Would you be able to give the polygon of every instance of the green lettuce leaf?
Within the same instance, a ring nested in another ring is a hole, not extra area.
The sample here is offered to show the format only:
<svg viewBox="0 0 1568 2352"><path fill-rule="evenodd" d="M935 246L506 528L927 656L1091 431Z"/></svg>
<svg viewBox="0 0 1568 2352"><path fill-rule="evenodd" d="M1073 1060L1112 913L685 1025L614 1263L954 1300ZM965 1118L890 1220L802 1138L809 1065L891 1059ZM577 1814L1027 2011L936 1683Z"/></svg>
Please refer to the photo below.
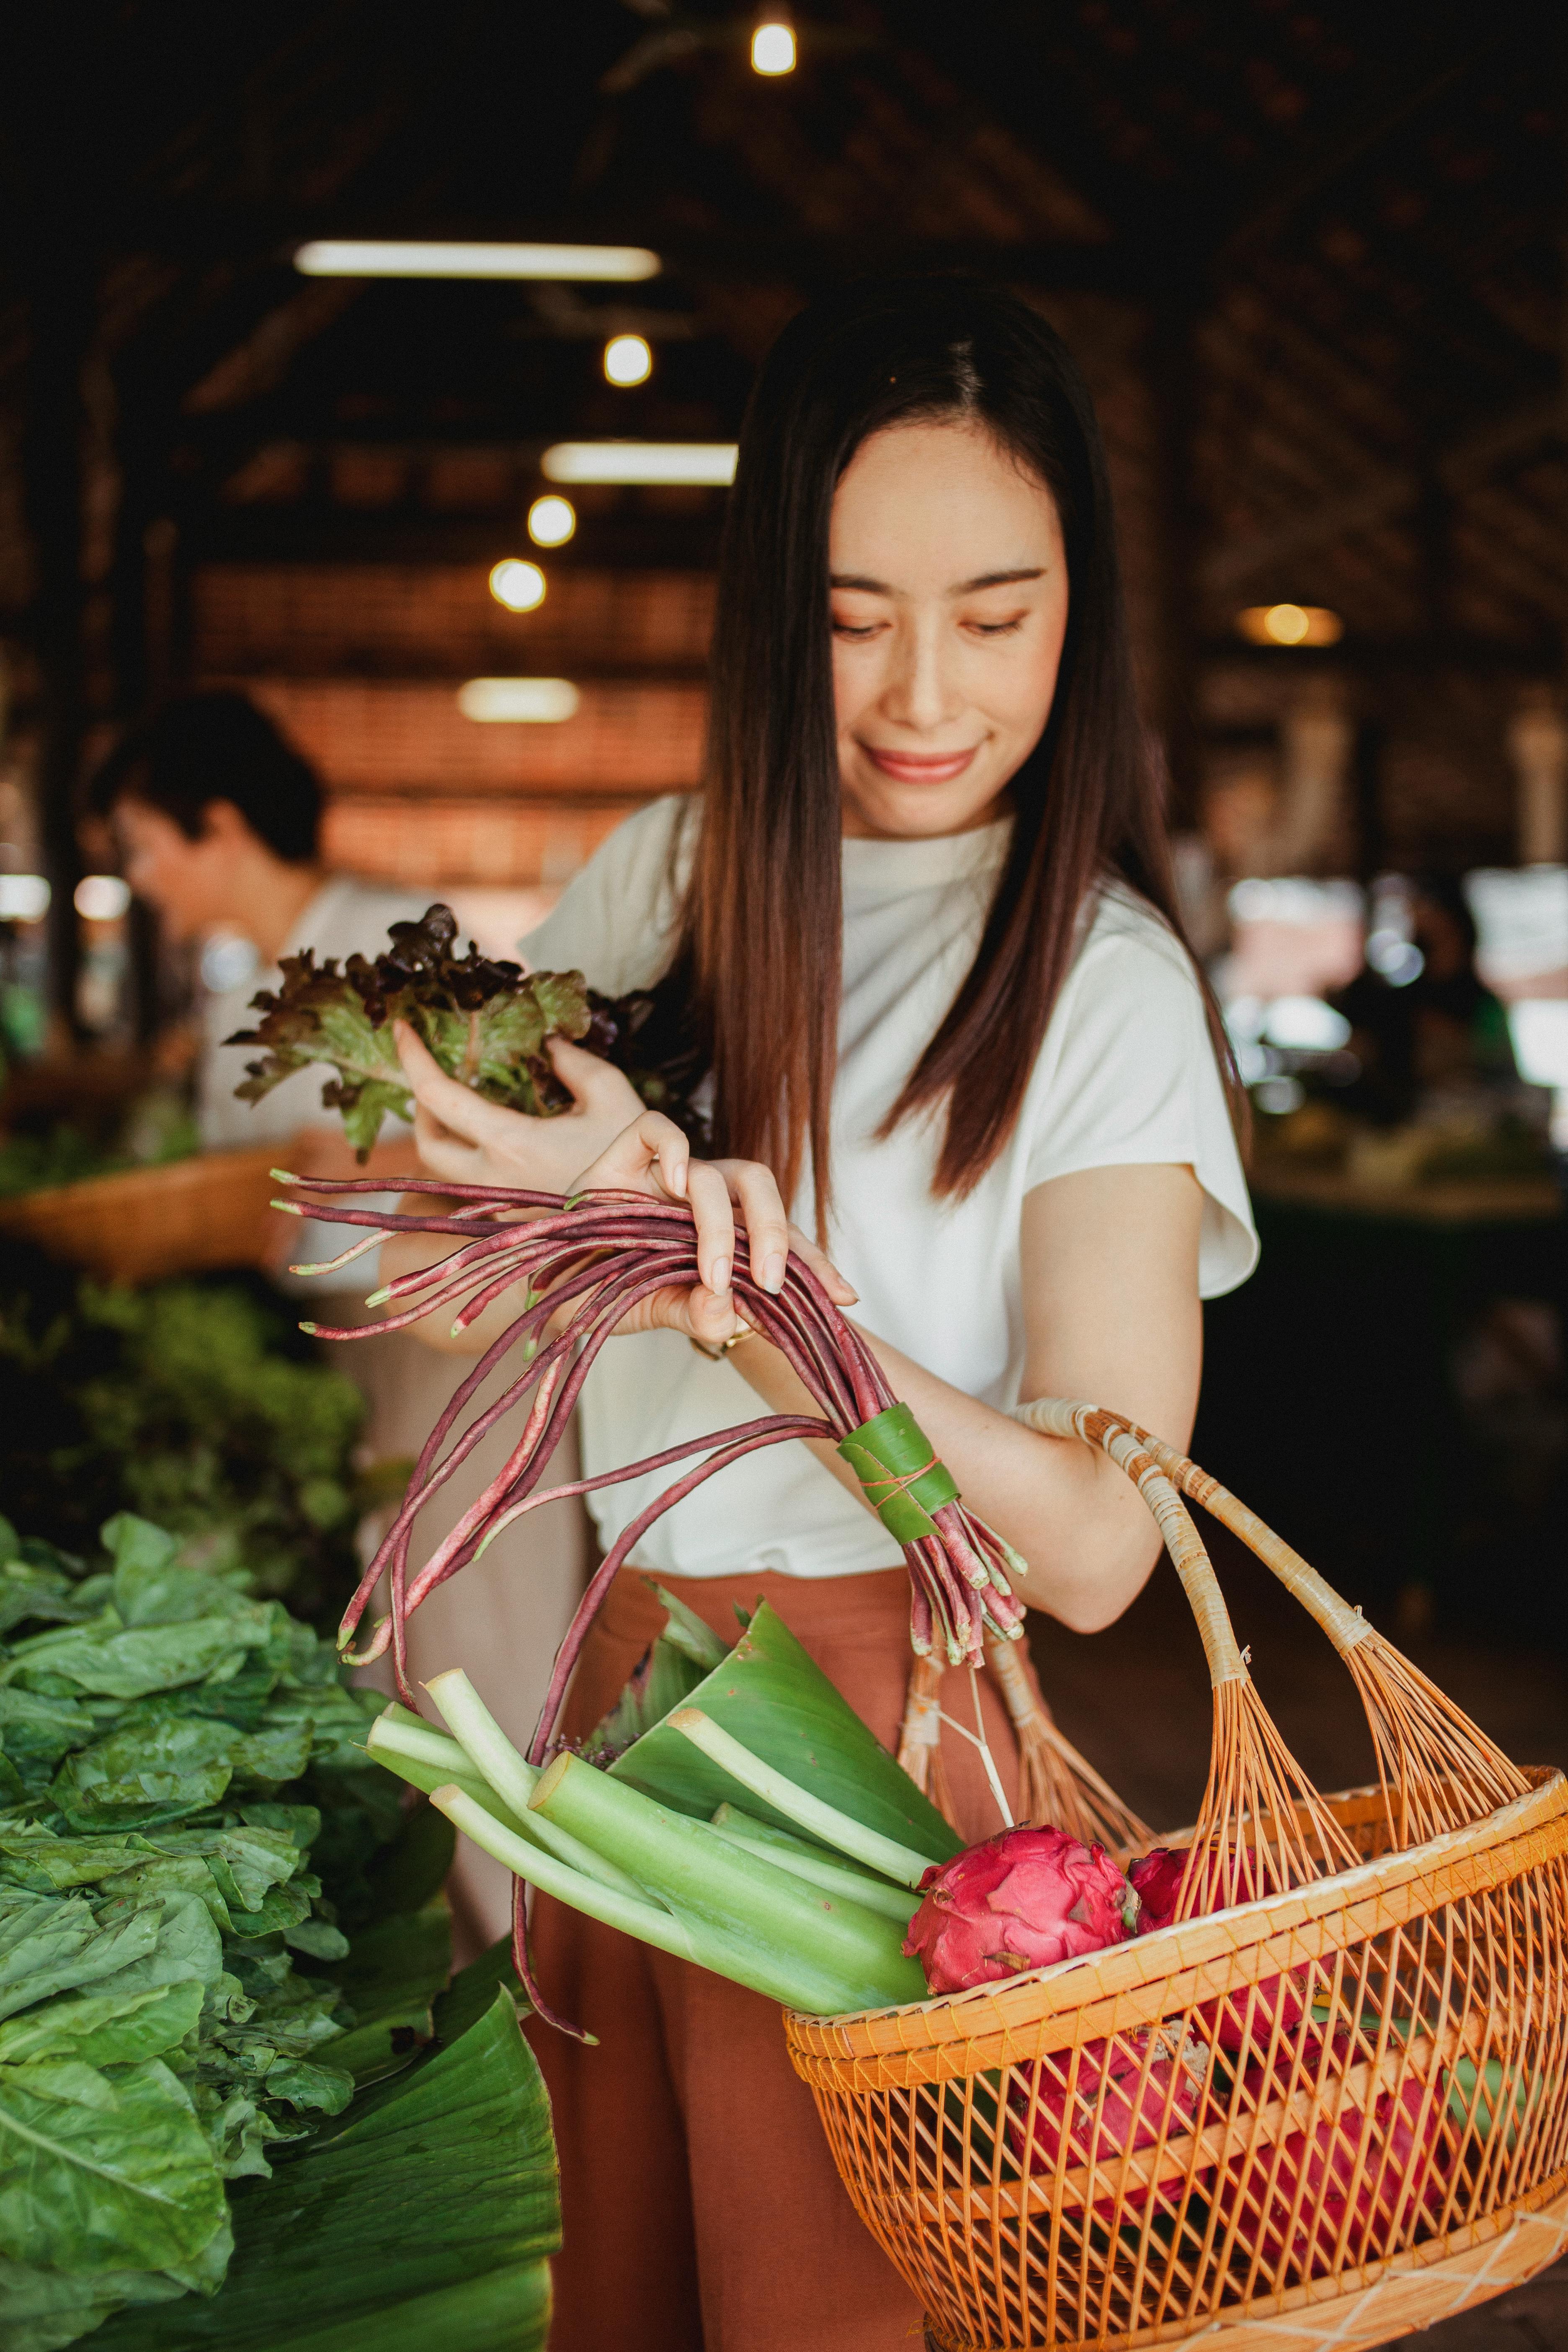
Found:
<svg viewBox="0 0 1568 2352"><path fill-rule="evenodd" d="M0 2253L11 2261L79 2274L118 2265L161 2269L193 2262L227 2221L222 2180L187 2093L162 2060L151 2059L112 2071L112 2107L39 2095L18 2080L26 2069L0 2068Z"/></svg>
<svg viewBox="0 0 1568 2352"><path fill-rule="evenodd" d="M52 2269L16 2263L0 2258L0 2341L8 2352L55 2352L94 2330L122 2306L163 2303L189 2292L185 2284L163 2273L128 2269L105 2269L81 2275L68 2275Z"/></svg>
<svg viewBox="0 0 1568 2352"><path fill-rule="evenodd" d="M389 949L371 961L359 954L317 966L312 950L281 960L282 987L251 1001L261 1019L225 1042L264 1048L236 1091L240 1099L257 1103L294 1070L325 1063L338 1073L322 1087L322 1106L338 1109L361 1160L367 1158L385 1116L411 1117L412 1105L396 1055L392 1024L408 1021L443 1068L488 1098L538 1117L566 1110L571 1100L545 1051L546 1039L558 1036L580 1043L623 1069L643 1099L697 1134L706 1130L689 1098L702 1074L700 1060L678 1025L667 1037L657 997L644 993L609 1001L588 989L580 971L525 973L517 963L482 957L471 941L467 956L456 955L458 927L450 909L436 903L420 921L394 924Z"/></svg>

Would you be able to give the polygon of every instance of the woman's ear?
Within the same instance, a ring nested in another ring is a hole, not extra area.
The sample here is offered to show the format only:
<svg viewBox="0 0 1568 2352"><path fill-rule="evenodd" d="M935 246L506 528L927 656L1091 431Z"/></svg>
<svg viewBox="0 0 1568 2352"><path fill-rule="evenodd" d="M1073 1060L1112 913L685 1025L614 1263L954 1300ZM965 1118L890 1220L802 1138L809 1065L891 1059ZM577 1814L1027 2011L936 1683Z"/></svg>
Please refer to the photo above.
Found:
<svg viewBox="0 0 1568 2352"><path fill-rule="evenodd" d="M236 804L226 798L216 797L205 803L201 812L201 840L216 847L236 849L254 845L259 838Z"/></svg>

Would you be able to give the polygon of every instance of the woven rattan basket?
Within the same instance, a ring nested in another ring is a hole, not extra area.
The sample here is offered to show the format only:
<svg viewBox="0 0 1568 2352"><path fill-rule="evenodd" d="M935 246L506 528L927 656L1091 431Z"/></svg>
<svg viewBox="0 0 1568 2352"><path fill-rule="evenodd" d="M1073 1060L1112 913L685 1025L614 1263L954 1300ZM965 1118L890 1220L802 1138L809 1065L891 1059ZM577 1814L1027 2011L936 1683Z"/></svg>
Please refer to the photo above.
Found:
<svg viewBox="0 0 1568 2352"><path fill-rule="evenodd" d="M258 1265L263 1258L269 1202L277 1188L269 1171L281 1155L277 1143L258 1148L205 1153L164 1166L133 1170L37 1191L0 1203L0 1233L13 1234L107 1280L135 1284L186 1273Z"/></svg>
<svg viewBox="0 0 1568 2352"><path fill-rule="evenodd" d="M837 2166L861 2216L923 2304L931 2342L944 2352L1023 2352L1036 2347L1146 2345L1217 2332L1233 2344L1354 2352L1500 2293L1552 2261L1568 2239L1568 1789L1560 1772L1521 1772L1254 1516L1193 1465L1112 1414L1048 1402L1028 1411L1036 1427L1100 1445L1133 1477L1158 1519L1197 1617L1215 1687L1215 1755L1198 1824L1169 1840L1194 1849L1184 1911L1226 1906L1080 1959L946 1999L841 2019L785 2018L793 2063L811 2087ZM1377 1784L1324 1800L1308 1783L1256 1697L1204 1549L1176 1489L1198 1498L1255 1549L1335 1642L1362 1694L1378 1759Z"/></svg>

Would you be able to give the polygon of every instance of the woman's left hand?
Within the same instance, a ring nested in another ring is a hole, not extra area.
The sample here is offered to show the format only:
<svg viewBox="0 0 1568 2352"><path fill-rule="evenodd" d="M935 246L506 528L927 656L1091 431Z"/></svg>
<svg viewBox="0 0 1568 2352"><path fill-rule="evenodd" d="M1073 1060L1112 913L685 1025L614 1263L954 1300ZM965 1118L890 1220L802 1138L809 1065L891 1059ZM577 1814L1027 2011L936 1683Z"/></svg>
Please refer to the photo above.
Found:
<svg viewBox="0 0 1568 2352"><path fill-rule="evenodd" d="M647 1111L627 1127L572 1186L574 1193L600 1190L638 1191L655 1198L689 1202L696 1223L700 1284L692 1287L669 1286L643 1299L616 1328L620 1336L658 1328L674 1329L710 1349L721 1345L746 1328L735 1311L732 1286L737 1209L744 1223L751 1276L761 1289L776 1295L783 1287L790 1253L810 1265L837 1306L855 1304L857 1294L819 1249L789 1223L773 1173L760 1163L736 1160L694 1160L685 1133L662 1114Z"/></svg>

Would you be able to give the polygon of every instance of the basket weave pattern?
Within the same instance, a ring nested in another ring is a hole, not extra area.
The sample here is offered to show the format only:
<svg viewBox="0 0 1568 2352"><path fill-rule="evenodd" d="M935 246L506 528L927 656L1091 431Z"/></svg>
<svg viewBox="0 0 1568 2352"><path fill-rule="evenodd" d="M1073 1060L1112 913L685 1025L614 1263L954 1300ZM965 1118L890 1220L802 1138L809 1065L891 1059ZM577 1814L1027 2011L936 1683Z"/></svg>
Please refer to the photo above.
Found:
<svg viewBox="0 0 1568 2352"><path fill-rule="evenodd" d="M1409 1714L1400 1745L1379 1744L1380 1782L1329 1800L1312 1791L1254 1696L1194 1528L1181 1570L1204 1632L1215 1686L1215 1759L1197 1829L1171 1837L1210 1855L1229 1907L1011 1981L853 2019L785 2018L792 2061L812 2089L837 2164L861 2216L925 2306L932 2341L948 2352L1151 2344L1220 2329L1229 2343L1370 2345L1509 2285L1554 2258L1568 2233L1568 1788L1560 1772L1520 1774L1464 1721L1438 1694ZM1321 1586L1342 1616L1338 1633L1373 1719L1416 1674L1394 1654L1384 1675L1365 1623ZM1173 1554L1188 1545L1184 1511L1165 1475L1192 1469L1170 1455L1157 1481ZM1124 1425L1101 1415L1091 1443L1115 1435L1131 1476L1150 1463ZM1501 1803L1478 1803L1477 1778L1511 1790ZM1411 1843L1414 1821L1446 1824Z"/></svg>

